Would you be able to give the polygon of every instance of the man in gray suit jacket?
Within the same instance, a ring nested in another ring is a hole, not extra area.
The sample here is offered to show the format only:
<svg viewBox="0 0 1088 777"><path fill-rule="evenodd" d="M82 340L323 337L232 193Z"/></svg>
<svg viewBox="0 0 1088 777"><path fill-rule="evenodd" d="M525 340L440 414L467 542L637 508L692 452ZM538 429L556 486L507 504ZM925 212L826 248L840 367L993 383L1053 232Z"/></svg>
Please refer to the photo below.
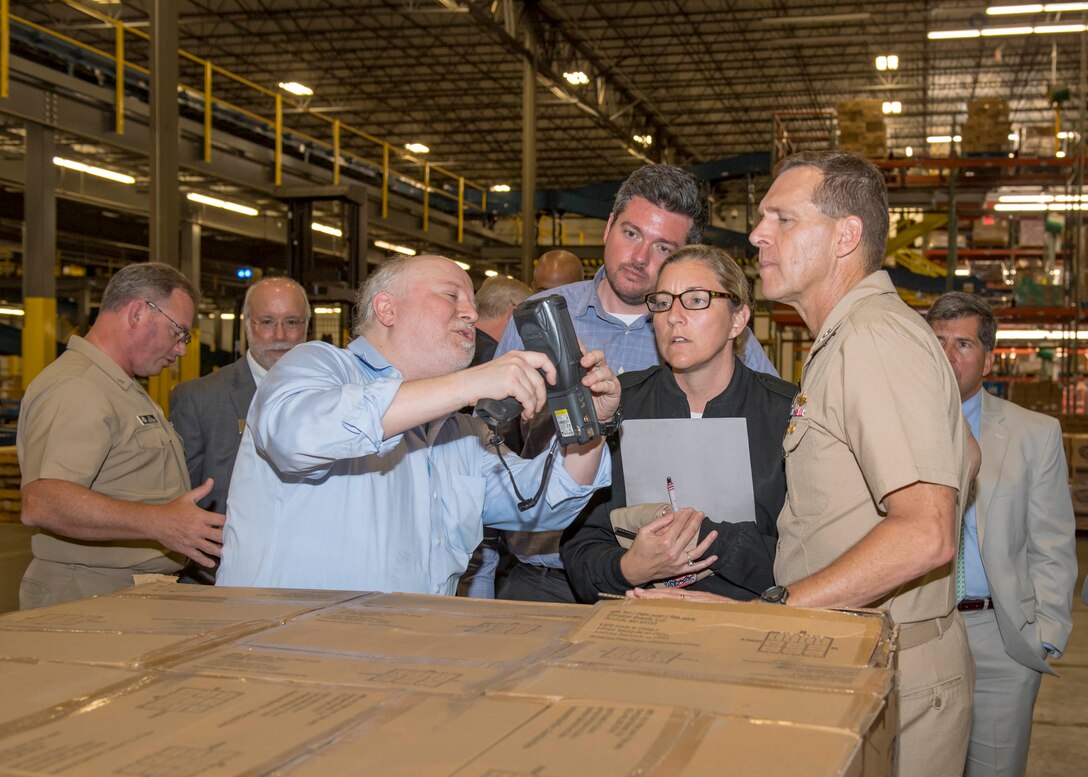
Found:
<svg viewBox="0 0 1088 777"><path fill-rule="evenodd" d="M1046 659L1061 657L1072 627L1071 610L1076 582L1075 524L1060 426L1056 420L993 396L982 390L983 377L993 368L997 323L989 304L972 295L952 291L939 298L926 317L945 350L956 377L965 414L981 446L982 464L964 520L963 543L964 592L960 604L976 666L973 720L965 776L1025 774L1034 705L1043 673L1055 674Z"/></svg>
<svg viewBox="0 0 1088 777"><path fill-rule="evenodd" d="M245 357L207 376L180 384L175 388L170 401L170 421L182 439L191 480L198 484L210 476L215 483L209 494L197 504L224 515L233 468L249 406L257 386L277 360L291 348L305 340L310 316L310 306L304 290L296 281L285 278L266 278L248 288L243 305L243 315L248 348Z"/></svg>

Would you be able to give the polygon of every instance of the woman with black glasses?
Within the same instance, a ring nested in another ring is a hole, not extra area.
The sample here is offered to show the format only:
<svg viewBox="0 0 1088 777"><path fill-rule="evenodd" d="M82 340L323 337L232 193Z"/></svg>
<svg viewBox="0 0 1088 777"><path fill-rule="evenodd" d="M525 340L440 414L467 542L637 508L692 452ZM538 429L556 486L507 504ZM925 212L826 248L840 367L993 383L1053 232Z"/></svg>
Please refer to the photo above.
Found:
<svg viewBox="0 0 1088 777"><path fill-rule="evenodd" d="M612 515L613 510L627 507L621 450L623 442L610 441L613 469L612 485L597 492L579 518L565 533L561 553L572 587L581 602L596 602L601 594L622 594L631 588L656 584L677 584L742 600L756 598L773 583L773 563L777 538L776 521L784 500L786 485L781 445L797 390L793 384L747 368L735 355L735 338L744 331L751 315L751 292L743 271L726 251L703 245L689 245L675 251L661 265L654 291L646 296L663 365L621 375L623 419L702 418L742 418L746 420L754 495L755 521L731 523L727 516L713 516L714 521L689 506L675 511L647 506Z"/></svg>

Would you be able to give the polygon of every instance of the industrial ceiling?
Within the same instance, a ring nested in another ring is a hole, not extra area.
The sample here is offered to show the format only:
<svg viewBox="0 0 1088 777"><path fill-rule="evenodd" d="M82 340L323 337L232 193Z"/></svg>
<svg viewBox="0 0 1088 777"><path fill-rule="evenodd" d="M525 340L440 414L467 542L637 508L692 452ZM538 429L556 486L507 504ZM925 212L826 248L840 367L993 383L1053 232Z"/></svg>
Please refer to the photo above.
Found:
<svg viewBox="0 0 1088 777"><path fill-rule="evenodd" d="M522 166L523 62L530 49L537 52L537 188L566 189L623 177L646 158L689 165L772 149L775 112L825 112L841 100L863 97L900 101L903 113L888 117L889 151L896 156L927 154L926 136L951 133L965 121L968 100L995 95L1009 100L1013 126L1053 124L1056 113L1048 97L1053 87L1069 86L1074 97L1062 105L1061 125L1078 125L1085 34L985 35L994 28L1085 21L1084 11L987 16L986 3L943 1L822 2L818 0L654 0L577 2L572 0L177 0L180 48L270 89L291 80L314 89L305 106L398 145L417 141L430 147L429 160L486 187L505 183L518 190ZM10 0L12 13L108 51L113 45L112 31L68 2ZM146 28L152 0L83 0L94 11ZM255 92L223 82L219 93L242 107L268 114L268 101ZM929 31L970 28L984 33L975 39L930 40ZM880 73L874 66L876 56L897 54L899 69ZM562 74L583 71L589 83L572 86ZM142 57L140 42L128 43L127 57ZM634 135L653 138L649 145L635 141Z"/></svg>

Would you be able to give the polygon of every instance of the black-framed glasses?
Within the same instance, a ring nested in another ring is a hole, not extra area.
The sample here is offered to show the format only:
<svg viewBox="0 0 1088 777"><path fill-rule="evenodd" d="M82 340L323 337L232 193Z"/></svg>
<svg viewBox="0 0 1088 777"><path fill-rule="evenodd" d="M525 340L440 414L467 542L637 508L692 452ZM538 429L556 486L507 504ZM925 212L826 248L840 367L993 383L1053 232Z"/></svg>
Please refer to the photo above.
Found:
<svg viewBox="0 0 1088 777"><path fill-rule="evenodd" d="M189 345L192 340L192 336L188 328L182 326L175 321L159 307L149 299L144 302L152 309L163 315L174 328L177 341Z"/></svg>
<svg viewBox="0 0 1088 777"><path fill-rule="evenodd" d="M663 291L646 294L645 302L651 313L660 313L670 311L675 300L679 299L683 307L688 310L702 310L708 308L712 300L718 298L728 299L735 304L739 304L739 298L736 294L705 289L690 289L678 294Z"/></svg>

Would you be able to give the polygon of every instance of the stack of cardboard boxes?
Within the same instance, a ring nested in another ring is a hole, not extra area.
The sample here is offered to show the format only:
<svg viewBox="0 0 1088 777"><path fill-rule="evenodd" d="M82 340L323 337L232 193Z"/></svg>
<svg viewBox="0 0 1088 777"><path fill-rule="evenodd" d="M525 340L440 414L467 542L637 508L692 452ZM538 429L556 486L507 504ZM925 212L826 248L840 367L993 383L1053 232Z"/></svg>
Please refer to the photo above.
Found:
<svg viewBox="0 0 1088 777"><path fill-rule="evenodd" d="M1069 468L1074 512L1080 514L1088 514L1088 434L1082 433L1064 433L1063 437L1066 456Z"/></svg>
<svg viewBox="0 0 1088 777"><path fill-rule="evenodd" d="M0 616L0 679L6 695L0 714L0 774L98 777L103 774L302 777L350 774L420 777L569 774L662 777L697 777L727 774L887 777L892 774L898 720L893 627L884 612L807 610L760 604L708 605L682 601L615 601L588 607L393 594L221 588L154 583L117 594Z"/></svg>
<svg viewBox="0 0 1088 777"><path fill-rule="evenodd" d="M838 145L841 150L857 153L867 158L882 158L887 156L887 139L885 118L882 109L882 101L873 99L859 99L840 102L836 106L839 134Z"/></svg>
<svg viewBox="0 0 1088 777"><path fill-rule="evenodd" d="M964 154L996 154L1007 153L1010 149L1011 124L1009 118L1009 106L1006 100L994 97L986 97L973 100L968 103L968 117L961 129L961 148Z"/></svg>

